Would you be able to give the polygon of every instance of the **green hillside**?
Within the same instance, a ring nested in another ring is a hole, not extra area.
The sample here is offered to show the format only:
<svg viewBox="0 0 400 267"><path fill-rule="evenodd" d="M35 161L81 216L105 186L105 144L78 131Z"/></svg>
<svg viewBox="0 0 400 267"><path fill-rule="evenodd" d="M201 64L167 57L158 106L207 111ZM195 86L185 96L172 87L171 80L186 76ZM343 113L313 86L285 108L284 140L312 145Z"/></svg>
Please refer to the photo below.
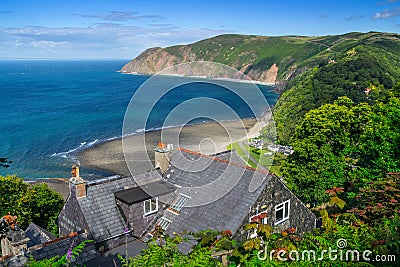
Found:
<svg viewBox="0 0 400 267"><path fill-rule="evenodd" d="M180 45L164 48L152 48L145 51L123 67L122 72L145 73L155 73L177 64L196 61L209 61L221 63L242 71L252 79L264 82L276 82L277 88L282 94L274 110L274 116L277 126L279 141L283 143L290 143L290 139L293 135L296 127L309 110L317 108L326 103L331 103L341 96L347 96L357 104L363 102L372 103L376 99L382 96L388 88L392 88L400 78L400 34L373 32L365 33L353 32L341 35L309 37L305 36L279 36L275 37L231 34L217 36L187 45ZM276 66L274 71L269 72L272 66Z"/></svg>
<svg viewBox="0 0 400 267"><path fill-rule="evenodd" d="M282 143L289 143L296 127L309 110L317 108L326 103L331 103L341 96L347 96L356 103L366 102L372 104L374 100L384 96L387 90L393 87L400 78L400 36L395 34L372 33L364 34L351 33L340 37L332 38L326 37L319 42L330 42L332 45L330 49L304 61L302 65L309 66L309 69L289 82L279 100L274 111L274 118L277 124L277 132Z"/></svg>

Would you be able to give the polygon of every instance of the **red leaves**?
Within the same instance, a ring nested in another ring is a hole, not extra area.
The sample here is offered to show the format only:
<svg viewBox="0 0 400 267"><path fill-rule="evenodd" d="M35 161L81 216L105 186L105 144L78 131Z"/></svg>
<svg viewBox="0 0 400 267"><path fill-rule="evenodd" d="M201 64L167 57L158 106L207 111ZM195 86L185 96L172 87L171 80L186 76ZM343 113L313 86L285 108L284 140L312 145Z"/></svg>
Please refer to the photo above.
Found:
<svg viewBox="0 0 400 267"><path fill-rule="evenodd" d="M232 235L232 234L231 230L226 230L222 232L222 236L225 237L231 237Z"/></svg>
<svg viewBox="0 0 400 267"><path fill-rule="evenodd" d="M286 231L291 234L294 234L296 232L296 228L292 227L293 228L287 228Z"/></svg>
<svg viewBox="0 0 400 267"><path fill-rule="evenodd" d="M324 192L327 193L330 195L335 195L339 193L343 193L344 192L344 188L342 187L334 187L331 189L329 189Z"/></svg>
<svg viewBox="0 0 400 267"><path fill-rule="evenodd" d="M251 222L255 222L260 223L263 221L261 220L267 217L267 212L263 212L259 214L255 216L254 215L251 219Z"/></svg>
<svg viewBox="0 0 400 267"><path fill-rule="evenodd" d="M261 219L266 218L267 217L267 213L265 212L261 213L257 216Z"/></svg>
<svg viewBox="0 0 400 267"><path fill-rule="evenodd" d="M376 241L372 241L371 244L374 248L380 245L384 245L386 243L385 240L374 240Z"/></svg>

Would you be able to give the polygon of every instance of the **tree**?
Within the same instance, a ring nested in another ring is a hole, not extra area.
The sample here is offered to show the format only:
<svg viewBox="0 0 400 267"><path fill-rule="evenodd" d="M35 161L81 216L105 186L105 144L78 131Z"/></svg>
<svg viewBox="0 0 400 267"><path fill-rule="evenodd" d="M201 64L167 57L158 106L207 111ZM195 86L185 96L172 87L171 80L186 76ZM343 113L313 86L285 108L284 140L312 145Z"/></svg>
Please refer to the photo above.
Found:
<svg viewBox="0 0 400 267"><path fill-rule="evenodd" d="M400 99L392 97L387 103L378 102L374 107L369 116L369 119L364 128L364 130L360 137L359 148L360 160L359 165L369 172L371 176L377 175L388 172L395 172L400 171L400 153L399 149L400 145Z"/></svg>
<svg viewBox="0 0 400 267"><path fill-rule="evenodd" d="M316 205L328 200L325 191L333 186L339 187L344 185L349 182L354 182L353 170L354 156L354 150L353 148L359 137L365 118L369 113L369 107L364 104L353 106L353 102L348 97L341 97L332 104L326 104L317 109L309 111L302 122L297 128L292 144L294 152L283 165L281 170L288 183L288 185L296 195L305 202Z"/></svg>
<svg viewBox="0 0 400 267"><path fill-rule="evenodd" d="M363 103L356 105L347 97L341 97L332 104L326 104L317 109L309 111L302 122L296 129L292 144L294 152L283 165L281 170L293 192L305 202L317 205L328 200L324 192L333 186L345 188L346 193L357 193L358 188L364 187L368 182L378 179L382 179L387 172L395 172L400 171L400 120L400 99L394 98L388 99L386 103L378 102L373 106Z"/></svg>
<svg viewBox="0 0 400 267"><path fill-rule="evenodd" d="M28 188L25 194L21 199L20 204L20 209L25 215L20 220L21 225L28 225L32 221L51 232L58 235L58 228L55 222L64 204L64 201L60 195L60 194L50 189L44 182L40 184L36 184L29 187Z"/></svg>
<svg viewBox="0 0 400 267"><path fill-rule="evenodd" d="M27 184L22 181L24 180L20 178L14 175L15 176L6 175L8 176L0 176L0 216L4 216L8 213L15 213L20 202L20 201L27 189Z"/></svg>
<svg viewBox="0 0 400 267"><path fill-rule="evenodd" d="M57 235L58 231L55 221L64 203L63 199L60 194L52 190L45 184L39 184L29 185L23 181L23 179L16 176L8 176L4 177L0 175L0 215L2 216L8 213L19 216L18 217L17 221L22 229L24 229L28 226L30 222L33 222Z"/></svg>
<svg viewBox="0 0 400 267"><path fill-rule="evenodd" d="M9 166L10 163L11 165L12 161L10 161L6 158L0 158L0 167L8 168Z"/></svg>

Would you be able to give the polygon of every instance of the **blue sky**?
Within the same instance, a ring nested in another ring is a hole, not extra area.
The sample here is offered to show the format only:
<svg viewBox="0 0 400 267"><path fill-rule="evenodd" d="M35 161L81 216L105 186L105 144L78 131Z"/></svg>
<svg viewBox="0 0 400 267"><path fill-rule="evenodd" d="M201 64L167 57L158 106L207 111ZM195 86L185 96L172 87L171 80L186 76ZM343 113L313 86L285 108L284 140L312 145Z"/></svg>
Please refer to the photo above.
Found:
<svg viewBox="0 0 400 267"><path fill-rule="evenodd" d="M368 32L373 31L400 32L400 0L322 0L318 1L284 0L273 1L265 0L242 1L214 0L193 1L159 0L99 0L95 1L89 0L50 1L46 0L2 0L0 7L0 58L120 58L131 59L147 48L157 46L162 47L179 44L186 44L217 35L227 33L266 35L321 35L338 34L354 31Z"/></svg>

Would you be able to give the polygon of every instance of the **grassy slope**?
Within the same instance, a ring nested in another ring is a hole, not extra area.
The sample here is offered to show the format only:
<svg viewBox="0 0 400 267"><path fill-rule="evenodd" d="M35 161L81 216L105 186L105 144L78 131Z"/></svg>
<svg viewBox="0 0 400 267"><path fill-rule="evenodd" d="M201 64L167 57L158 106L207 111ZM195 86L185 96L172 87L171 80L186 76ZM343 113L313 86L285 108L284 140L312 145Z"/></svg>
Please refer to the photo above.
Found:
<svg viewBox="0 0 400 267"><path fill-rule="evenodd" d="M286 36L272 37L248 35L240 35L230 34L217 36L213 38L207 39L188 45L180 45L164 48L163 50L175 56L180 60L183 60L183 50L188 49L195 54L197 60L213 61L231 66L238 69L251 65L246 71L255 70L263 71L268 69L275 63L279 66L278 80L284 79L293 69L318 65L323 60L337 57L349 50L360 45L366 45L368 46L372 44L376 47L380 47L393 53L400 50L398 39L398 35L392 34L371 32L369 33L355 33L340 35L316 37L294 36Z"/></svg>
<svg viewBox="0 0 400 267"><path fill-rule="evenodd" d="M283 79L290 70L292 66L304 65L305 61L319 54L328 48L315 41L313 37L292 36L272 37L258 36L236 35L231 34L229 35L222 35L212 38L200 41L189 45L191 52L196 54L196 59L201 60L212 61L224 64L240 69L252 63L252 66L246 71L255 70L268 70L275 62L279 68L278 79ZM165 51L183 60L182 50L186 46L180 45L164 48ZM322 38L320 41L326 39ZM336 39L336 37L330 39Z"/></svg>
<svg viewBox="0 0 400 267"><path fill-rule="evenodd" d="M346 95L351 98L357 103L362 102L369 102L378 97L381 91L392 87L400 78L400 35L378 33L359 34L355 33L345 35L335 41L333 37L317 41L334 43L329 49L303 62L304 65L315 66L293 80L289 84L287 89L280 98L274 110L274 118L277 125L277 133L281 142L289 142L297 124L301 121L305 113L326 103L332 103L337 97ZM369 87L376 88L368 95L364 94L364 90ZM328 58L334 59L335 63L328 64Z"/></svg>

